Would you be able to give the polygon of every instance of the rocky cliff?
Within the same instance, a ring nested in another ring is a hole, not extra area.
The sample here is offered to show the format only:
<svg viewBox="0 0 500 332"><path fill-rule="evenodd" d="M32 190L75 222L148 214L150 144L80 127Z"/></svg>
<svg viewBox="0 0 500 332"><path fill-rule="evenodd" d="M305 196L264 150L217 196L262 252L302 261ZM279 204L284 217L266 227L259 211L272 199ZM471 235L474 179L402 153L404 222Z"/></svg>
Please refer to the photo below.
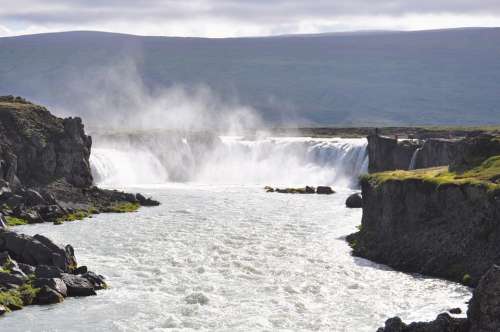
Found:
<svg viewBox="0 0 500 332"><path fill-rule="evenodd" d="M419 142L415 140L408 140L398 141L397 139L378 135L370 135L367 137L368 143L368 150L369 162L368 169L370 173L399 169L408 169L415 150L420 147Z"/></svg>
<svg viewBox="0 0 500 332"><path fill-rule="evenodd" d="M381 172L391 170L400 170L417 169L449 165L463 163L468 166L474 159L482 162L485 158L485 154L493 155L500 154L500 151L495 150L495 145L488 137L495 137L486 133L474 133L473 136L449 139L445 138L430 138L422 140L397 140L393 138L383 136L373 135L368 136L369 170L370 173ZM475 150L471 149L471 144L473 145ZM480 141L484 142L481 144L477 143Z"/></svg>
<svg viewBox="0 0 500 332"><path fill-rule="evenodd" d="M481 276L493 264L500 264L500 156L495 156L488 159L478 166L459 172L450 172L445 168L434 168L412 171L399 171L378 173L365 176L361 181L363 201L363 217L360 231L348 237L353 249L354 254L388 265L400 270L435 276L475 285ZM466 145L474 151L478 145L484 144L481 138L467 140ZM480 153L484 158L496 150ZM489 137L490 142L497 138Z"/></svg>
<svg viewBox="0 0 500 332"><path fill-rule="evenodd" d="M3 223L14 224L50 221L59 223L67 219L80 219L92 213L110 211L123 212L135 209L140 205L157 205L155 201L147 199L143 196L96 188L91 185L93 181L89 162L92 140L84 131L84 127L80 118L59 118L51 114L46 108L29 102L19 97L0 97L0 214Z"/></svg>
<svg viewBox="0 0 500 332"><path fill-rule="evenodd" d="M69 184L79 187L87 187L92 185L92 176L90 171L89 160L91 145L91 138L85 134L84 127L80 118L69 118L63 119L53 116L46 108L31 103L19 97L0 97L0 177L12 185L43 186L60 179L66 180Z"/></svg>

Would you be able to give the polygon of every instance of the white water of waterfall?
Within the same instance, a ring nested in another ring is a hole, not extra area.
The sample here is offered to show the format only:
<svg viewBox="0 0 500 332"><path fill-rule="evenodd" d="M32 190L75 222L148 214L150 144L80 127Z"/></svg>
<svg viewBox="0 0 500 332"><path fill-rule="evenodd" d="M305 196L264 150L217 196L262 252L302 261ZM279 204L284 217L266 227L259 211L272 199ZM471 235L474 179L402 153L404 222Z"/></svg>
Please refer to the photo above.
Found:
<svg viewBox="0 0 500 332"><path fill-rule="evenodd" d="M132 185L155 184L171 181L192 182L214 184L286 185L290 186L319 185L333 185L347 187L356 186L359 175L366 173L368 161L366 150L366 139L313 138L301 137L272 137L250 140L241 137L225 136L220 138L220 143L200 157L193 154L191 146L183 140L184 144L177 144L174 151L162 151L161 146L145 147L139 151L128 146L122 148L115 142L112 148L100 148L98 141L92 152L91 163L96 183L100 185Z"/></svg>
<svg viewBox="0 0 500 332"><path fill-rule="evenodd" d="M419 151L420 153L421 148L417 148L414 152L410 161L410 163L408 169L409 170L414 170L416 167L416 162Z"/></svg>
<svg viewBox="0 0 500 332"><path fill-rule="evenodd" d="M90 158L90 163L95 183L105 186L127 186L139 184L154 184L165 183L168 179L168 175L166 170L161 163L153 154L148 151L126 150L120 151L120 150L105 148L93 148Z"/></svg>

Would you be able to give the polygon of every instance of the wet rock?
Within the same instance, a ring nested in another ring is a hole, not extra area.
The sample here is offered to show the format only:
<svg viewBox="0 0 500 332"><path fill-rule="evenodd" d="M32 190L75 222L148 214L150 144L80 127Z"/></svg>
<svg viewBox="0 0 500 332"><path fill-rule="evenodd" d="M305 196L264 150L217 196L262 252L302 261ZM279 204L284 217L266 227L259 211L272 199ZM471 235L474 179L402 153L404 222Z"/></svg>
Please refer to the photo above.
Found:
<svg viewBox="0 0 500 332"><path fill-rule="evenodd" d="M93 286L94 290L99 290L107 288L107 283L106 285L105 279L102 275L98 275L95 273L91 271L87 271L87 272L81 275L81 277L87 279Z"/></svg>
<svg viewBox="0 0 500 332"><path fill-rule="evenodd" d="M4 229L8 228L6 219L5 218L1 212L0 215L0 229Z"/></svg>
<svg viewBox="0 0 500 332"><path fill-rule="evenodd" d="M35 276L38 278L61 278L63 271L57 267L55 266L40 265L35 268Z"/></svg>
<svg viewBox="0 0 500 332"><path fill-rule="evenodd" d="M42 286L37 294L36 298L35 299L35 303L40 304L52 304L59 303L64 301L64 297L57 291L53 289L48 286Z"/></svg>
<svg viewBox="0 0 500 332"><path fill-rule="evenodd" d="M135 196L136 200L138 201L141 206L157 206L161 204L158 201L154 200L151 198L147 198L141 194L139 193L138 192Z"/></svg>
<svg viewBox="0 0 500 332"><path fill-rule="evenodd" d="M275 189L269 186L265 186L264 189L266 192L274 192L275 190Z"/></svg>
<svg viewBox="0 0 500 332"><path fill-rule="evenodd" d="M332 194L336 192L334 191L333 191L331 187L327 186L318 186L316 189L316 193L319 194Z"/></svg>
<svg viewBox="0 0 500 332"><path fill-rule="evenodd" d="M63 280L59 278L38 278L34 281L33 285L37 288L41 288L46 286L53 290L57 291L60 294L64 297L68 296L67 295L67 287Z"/></svg>
<svg viewBox="0 0 500 332"><path fill-rule="evenodd" d="M362 206L362 201L363 203L362 197L360 193L354 193L347 198L346 202L346 206L349 208L361 208Z"/></svg>
<svg viewBox="0 0 500 332"><path fill-rule="evenodd" d="M19 263L18 264L19 268L27 275L31 275L35 273L35 267L27 264Z"/></svg>
<svg viewBox="0 0 500 332"><path fill-rule="evenodd" d="M305 189L305 193L310 194L314 194L315 192L315 188L310 186L306 186Z"/></svg>
<svg viewBox="0 0 500 332"><path fill-rule="evenodd" d="M207 296L202 293L193 293L185 297L185 301L189 304L197 304L204 305L208 304L209 300Z"/></svg>
<svg viewBox="0 0 500 332"><path fill-rule="evenodd" d="M494 264L481 278L478 285L474 291L467 313L469 319L471 323L471 331L480 332L500 331L500 266Z"/></svg>
<svg viewBox="0 0 500 332"><path fill-rule="evenodd" d="M453 308L449 310L449 313L454 314L461 314L462 312L463 311L459 308Z"/></svg>
<svg viewBox="0 0 500 332"><path fill-rule="evenodd" d="M56 245L50 240L45 237L40 235L30 236L7 230L0 230L0 251L6 251L10 254L12 258L18 262L35 266L42 265L55 266L66 272L70 272L76 265L76 260L74 257L73 250L70 246L63 249Z"/></svg>
<svg viewBox="0 0 500 332"><path fill-rule="evenodd" d="M81 266L74 270L73 274L77 275L81 275L82 274L87 273L88 269L87 266Z"/></svg>
<svg viewBox="0 0 500 332"><path fill-rule="evenodd" d="M8 312L7 308L5 306L1 305L0 306L0 316L1 316Z"/></svg>
<svg viewBox="0 0 500 332"><path fill-rule="evenodd" d="M408 325L402 322L402 320L398 317L391 318L387 320L384 327L377 330L377 332L469 332L469 324L466 318L454 318L445 313L444 313L437 316L436 320L429 322L415 322Z"/></svg>
<svg viewBox="0 0 500 332"><path fill-rule="evenodd" d="M97 295L94 289L94 285L87 279L81 276L64 273L63 272L62 277L63 282L67 285L67 292L68 296L86 296Z"/></svg>
<svg viewBox="0 0 500 332"><path fill-rule="evenodd" d="M25 283L26 279L20 276L5 272L0 272L0 286L2 286L10 288L9 286L14 285L20 286Z"/></svg>
<svg viewBox="0 0 500 332"><path fill-rule="evenodd" d="M26 205L31 206L42 205L46 205L47 203L40 193L32 189L27 189L24 194Z"/></svg>

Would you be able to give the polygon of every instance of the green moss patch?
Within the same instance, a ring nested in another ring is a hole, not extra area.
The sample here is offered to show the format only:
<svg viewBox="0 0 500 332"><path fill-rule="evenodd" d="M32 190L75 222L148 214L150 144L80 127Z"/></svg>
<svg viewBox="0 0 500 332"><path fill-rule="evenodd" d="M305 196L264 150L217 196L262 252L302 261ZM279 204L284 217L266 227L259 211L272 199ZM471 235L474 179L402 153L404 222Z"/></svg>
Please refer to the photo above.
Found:
<svg viewBox="0 0 500 332"><path fill-rule="evenodd" d="M111 212L120 213L133 212L137 211L139 209L140 205L139 203L123 202L124 203L116 203L105 209L105 212Z"/></svg>
<svg viewBox="0 0 500 332"><path fill-rule="evenodd" d="M23 306L27 305L32 304L38 293L39 289L34 287L29 283L23 285L16 289L5 291L0 291L0 305L4 306L10 310L17 310L22 309Z"/></svg>
<svg viewBox="0 0 500 332"><path fill-rule="evenodd" d="M375 185L378 185L390 180L394 181L415 180L420 180L438 185L449 184L463 185L465 184L485 186L489 190L500 190L500 156L492 156L478 166L463 172L450 172L447 167L439 167L406 171L401 170L376 173L364 176L363 179Z"/></svg>
<svg viewBox="0 0 500 332"><path fill-rule="evenodd" d="M28 221L24 219L10 216L5 216L5 219L8 226L15 226L28 224Z"/></svg>

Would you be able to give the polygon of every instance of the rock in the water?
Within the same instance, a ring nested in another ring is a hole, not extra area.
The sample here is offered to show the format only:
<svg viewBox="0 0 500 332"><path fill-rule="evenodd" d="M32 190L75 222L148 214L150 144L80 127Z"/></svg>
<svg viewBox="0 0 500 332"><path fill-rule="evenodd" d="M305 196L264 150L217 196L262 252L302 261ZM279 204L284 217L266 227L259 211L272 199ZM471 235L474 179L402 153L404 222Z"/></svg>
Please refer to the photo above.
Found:
<svg viewBox="0 0 500 332"><path fill-rule="evenodd" d="M5 306L1 305L0 306L0 316L1 316L8 312L7 308Z"/></svg>
<svg viewBox="0 0 500 332"><path fill-rule="evenodd" d="M64 273L62 275L62 281L66 284L68 296L86 296L97 295L94 289L94 285L87 279L81 276Z"/></svg>
<svg viewBox="0 0 500 332"><path fill-rule="evenodd" d="M316 193L315 192L315 188L310 186L306 186L305 189L305 193L312 194Z"/></svg>
<svg viewBox="0 0 500 332"><path fill-rule="evenodd" d="M26 279L20 276L5 272L0 272L0 286L4 286L5 287L10 288L13 286L19 286L25 283Z"/></svg>
<svg viewBox="0 0 500 332"><path fill-rule="evenodd" d="M107 285L105 281L103 276L97 274L91 271L84 272L86 273L81 274L81 277L87 279L93 286L95 290L99 290L107 288Z"/></svg>
<svg viewBox="0 0 500 332"><path fill-rule="evenodd" d="M500 266L494 264L481 278L478 285L474 291L472 299L470 302L467 314L471 324L471 331L478 332L483 332L500 331Z"/></svg>
<svg viewBox="0 0 500 332"><path fill-rule="evenodd" d="M30 275L35 273L35 267L27 264L19 263L18 264L19 267L26 275Z"/></svg>
<svg viewBox="0 0 500 332"><path fill-rule="evenodd" d="M157 206L161 204L158 201L154 200L151 198L146 198L146 197L139 193L138 192L135 196L135 197L141 206Z"/></svg>
<svg viewBox="0 0 500 332"><path fill-rule="evenodd" d="M275 189L269 186L265 186L264 189L266 192L274 192L275 190Z"/></svg>
<svg viewBox="0 0 500 332"><path fill-rule="evenodd" d="M193 293L185 297L185 301L189 304L199 304L204 305L208 304L209 300L207 296L202 293Z"/></svg>
<svg viewBox="0 0 500 332"><path fill-rule="evenodd" d="M61 278L63 271L55 266L40 265L35 268L35 276L38 278Z"/></svg>
<svg viewBox="0 0 500 332"><path fill-rule="evenodd" d="M384 327L377 330L377 332L469 332L469 324L466 318L454 318L445 313L444 313L437 316L436 320L429 322L415 322L408 325L402 322L398 316L387 320Z"/></svg>
<svg viewBox="0 0 500 332"><path fill-rule="evenodd" d="M35 299L35 303L40 304L53 304L63 302L64 298L60 293L53 289L48 286L44 286L42 287L41 287Z"/></svg>
<svg viewBox="0 0 500 332"><path fill-rule="evenodd" d="M334 191L333 191L331 187L327 186L318 186L316 189L316 193L319 194L332 194L336 192Z"/></svg>
<svg viewBox="0 0 500 332"><path fill-rule="evenodd" d="M39 278L34 281L34 287L39 288L41 288L46 286L53 290L57 291L60 294L64 297L68 296L67 295L67 287L63 280L59 278Z"/></svg>
<svg viewBox="0 0 500 332"><path fill-rule="evenodd" d="M346 206L349 208L361 208L362 206L362 197L360 193L354 193L347 198L346 202Z"/></svg>
<svg viewBox="0 0 500 332"><path fill-rule="evenodd" d="M87 273L88 269L87 266L81 266L74 270L73 274L77 275L81 275L82 274Z"/></svg>
<svg viewBox="0 0 500 332"><path fill-rule="evenodd" d="M40 235L30 236L11 231L4 230L0 230L0 251L6 251L18 262L35 266L42 265L55 266L66 272L71 272L77 264L73 254L73 250L71 247L61 248L45 237Z"/></svg>
<svg viewBox="0 0 500 332"><path fill-rule="evenodd" d="M459 308L453 308L448 311L452 314L461 314L462 312L463 311Z"/></svg>

